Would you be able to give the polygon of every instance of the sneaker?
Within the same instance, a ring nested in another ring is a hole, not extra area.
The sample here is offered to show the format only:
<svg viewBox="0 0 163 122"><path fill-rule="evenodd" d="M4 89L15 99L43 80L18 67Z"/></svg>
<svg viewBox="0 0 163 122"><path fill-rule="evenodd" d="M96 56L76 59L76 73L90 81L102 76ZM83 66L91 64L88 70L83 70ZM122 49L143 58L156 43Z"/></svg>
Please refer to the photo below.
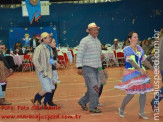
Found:
<svg viewBox="0 0 163 122"><path fill-rule="evenodd" d="M118 107L119 116L122 118L124 118L124 111L119 108Z"/></svg>
<svg viewBox="0 0 163 122"><path fill-rule="evenodd" d="M13 104L9 102L4 99L6 98L0 98L0 105L10 105Z"/></svg>
<svg viewBox="0 0 163 122"><path fill-rule="evenodd" d="M89 112L96 113L101 113L102 111L100 109L96 108L89 110Z"/></svg>
<svg viewBox="0 0 163 122"><path fill-rule="evenodd" d="M103 105L99 103L97 106L100 107Z"/></svg>
<svg viewBox="0 0 163 122"><path fill-rule="evenodd" d="M139 113L139 117L146 120L149 119L148 117L143 114L145 113Z"/></svg>
<svg viewBox="0 0 163 122"><path fill-rule="evenodd" d="M82 104L81 105L79 101L78 103L84 111L88 111L88 107L86 105Z"/></svg>

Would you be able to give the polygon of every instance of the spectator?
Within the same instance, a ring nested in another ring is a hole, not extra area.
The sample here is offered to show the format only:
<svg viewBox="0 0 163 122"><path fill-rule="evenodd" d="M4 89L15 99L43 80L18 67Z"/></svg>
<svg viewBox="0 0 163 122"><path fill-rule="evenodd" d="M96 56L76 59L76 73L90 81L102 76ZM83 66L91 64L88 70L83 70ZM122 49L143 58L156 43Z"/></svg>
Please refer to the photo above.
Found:
<svg viewBox="0 0 163 122"><path fill-rule="evenodd" d="M112 46L112 50L122 49L121 48L121 47L118 43L118 39L115 38L113 43L114 43Z"/></svg>
<svg viewBox="0 0 163 122"><path fill-rule="evenodd" d="M147 40L146 40L144 45L142 47L144 51L145 55L148 55L146 56L150 55L150 54L152 50L152 48L150 46L150 42Z"/></svg>
<svg viewBox="0 0 163 122"><path fill-rule="evenodd" d="M39 44L39 39L38 35L33 35L33 37L30 42L30 47L32 48L32 52L34 52L34 50L40 43Z"/></svg>
<svg viewBox="0 0 163 122"><path fill-rule="evenodd" d="M101 48L103 50L107 50L107 48L105 48L105 47L102 43Z"/></svg>
<svg viewBox="0 0 163 122"><path fill-rule="evenodd" d="M128 47L130 43L128 39L127 38L124 42L124 43L122 47L123 50L127 45Z"/></svg>

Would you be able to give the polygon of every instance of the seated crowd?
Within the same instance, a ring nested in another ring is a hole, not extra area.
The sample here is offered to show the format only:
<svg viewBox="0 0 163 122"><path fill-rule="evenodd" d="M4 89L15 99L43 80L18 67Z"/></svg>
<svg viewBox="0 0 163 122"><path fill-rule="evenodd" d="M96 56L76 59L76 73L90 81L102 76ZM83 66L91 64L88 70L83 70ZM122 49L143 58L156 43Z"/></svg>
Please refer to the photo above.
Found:
<svg viewBox="0 0 163 122"><path fill-rule="evenodd" d="M139 44L143 49L146 56L147 56L147 60L152 64L153 64L152 60L154 59L154 51L155 53L154 43L158 44L156 43L158 43L158 38L155 38L155 40L151 40L153 39L149 37L148 39L140 41ZM117 50L121 50L123 53L123 49L127 46L129 45L129 41L126 39L125 41L121 42L119 42L119 40L115 38L113 41L113 45L109 44L102 44L101 47L102 50L108 52L106 51L111 52L109 51L110 49L113 53L115 51L116 53L116 51L120 52ZM106 62L106 60L103 61ZM115 57L116 59L116 54ZM116 66L116 61L115 64Z"/></svg>
<svg viewBox="0 0 163 122"><path fill-rule="evenodd" d="M38 44L34 47L35 46L31 45L33 43L30 43L30 48L29 46L25 46L25 43L22 47L22 43L21 42L17 42L14 46L14 50L10 49L10 51L4 44L3 46L3 50L2 52L6 59L8 63L12 65L13 66L11 66L14 71L23 69L23 64L28 62L32 62L33 55L35 48L41 43L36 43ZM68 44L67 47L61 47L59 43L59 47L56 47L56 49L58 53L59 57L60 55L61 60L58 61L62 64L65 69L68 65L68 61L71 64L76 55L77 51L77 47L71 48L70 48ZM32 42L32 41L33 40L29 41ZM12 63L12 64L10 63L11 61ZM63 58L64 56L64 60Z"/></svg>

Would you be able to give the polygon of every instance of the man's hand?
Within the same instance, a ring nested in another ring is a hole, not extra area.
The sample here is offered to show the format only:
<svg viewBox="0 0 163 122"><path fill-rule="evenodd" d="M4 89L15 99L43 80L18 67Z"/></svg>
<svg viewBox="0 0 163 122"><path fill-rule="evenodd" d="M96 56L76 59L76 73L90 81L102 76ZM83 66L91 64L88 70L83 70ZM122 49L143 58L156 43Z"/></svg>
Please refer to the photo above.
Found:
<svg viewBox="0 0 163 122"><path fill-rule="evenodd" d="M13 72L12 68L10 68L9 71L11 74Z"/></svg>
<svg viewBox="0 0 163 122"><path fill-rule="evenodd" d="M103 61L105 57L104 58L104 54L102 54L101 57L101 61Z"/></svg>
<svg viewBox="0 0 163 122"><path fill-rule="evenodd" d="M80 75L84 74L82 73L82 69L78 69L77 73Z"/></svg>
<svg viewBox="0 0 163 122"><path fill-rule="evenodd" d="M60 65L59 63L56 63L56 67L57 69L61 66Z"/></svg>
<svg viewBox="0 0 163 122"><path fill-rule="evenodd" d="M53 85L55 85L55 81L53 80L52 84L53 82Z"/></svg>

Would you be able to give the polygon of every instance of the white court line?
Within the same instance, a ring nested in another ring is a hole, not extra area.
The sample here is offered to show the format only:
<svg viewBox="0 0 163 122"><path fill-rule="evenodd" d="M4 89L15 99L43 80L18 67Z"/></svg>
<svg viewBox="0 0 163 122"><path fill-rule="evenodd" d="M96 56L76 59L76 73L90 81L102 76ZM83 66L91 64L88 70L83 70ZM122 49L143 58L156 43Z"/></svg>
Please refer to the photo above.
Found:
<svg viewBox="0 0 163 122"><path fill-rule="evenodd" d="M122 95L118 95L110 96L101 96L101 98L108 98L121 97L126 96L126 94ZM68 101L75 100L79 100L81 98L75 98L71 99L59 99L54 101ZM16 102L13 104L26 103L31 103L30 100L30 98L28 102ZM150 94L154 94L152 93L147 93ZM10 100L9 98L8 100ZM18 98L17 100L19 100Z"/></svg>
<svg viewBox="0 0 163 122"><path fill-rule="evenodd" d="M27 88L34 88L36 86L24 86L22 87L10 87L8 88L7 86L7 89L14 89Z"/></svg>
<svg viewBox="0 0 163 122"><path fill-rule="evenodd" d="M71 99L59 99L54 101L66 101L75 100L79 100L81 98L75 98ZM15 102L14 104L27 103L31 103L30 98L28 102ZM107 97L113 97L126 96L124 95L116 95L112 96L104 96ZM102 98L104 98L103 96ZM9 98L8 100L10 100ZM19 100L18 98L17 100Z"/></svg>
<svg viewBox="0 0 163 122"><path fill-rule="evenodd" d="M86 83L84 82L82 83L62 83L58 84L63 86L66 85L66 86L69 85L82 85ZM7 87L7 89L13 89L26 88L32 88L37 86L23 86L21 87ZM114 83L116 81L108 81L107 85L109 83ZM112 90L112 89L111 88L111 90Z"/></svg>
<svg viewBox="0 0 163 122"><path fill-rule="evenodd" d="M126 94L122 95L118 95L108 96L101 96L101 98L107 98L120 97L126 96ZM79 99L81 98L73 98L71 99L59 99L54 101L67 101ZM30 100L30 98L28 102L14 102L17 103L31 103ZM154 94L152 93L147 93L150 94ZM19 100L18 98L17 100ZM10 99L9 98L9 100L10 100Z"/></svg>
<svg viewBox="0 0 163 122"><path fill-rule="evenodd" d="M37 87L35 86L23 86L19 87L7 87L7 89L15 89L24 88L28 88ZM67 85L65 86L70 85L80 85L85 83L63 83L65 84L62 83L58 85Z"/></svg>
<svg viewBox="0 0 163 122"><path fill-rule="evenodd" d="M93 114L89 114L92 115L104 115L101 113L95 113Z"/></svg>
<svg viewBox="0 0 163 122"><path fill-rule="evenodd" d="M84 84L86 83L62 83L58 85L77 85L78 84L79 85Z"/></svg>
<svg viewBox="0 0 163 122"><path fill-rule="evenodd" d="M63 77L74 77L72 78L77 77L78 77L78 78L83 76L72 75L68 74L64 75L66 74L62 75L64 74L58 76Z"/></svg>

